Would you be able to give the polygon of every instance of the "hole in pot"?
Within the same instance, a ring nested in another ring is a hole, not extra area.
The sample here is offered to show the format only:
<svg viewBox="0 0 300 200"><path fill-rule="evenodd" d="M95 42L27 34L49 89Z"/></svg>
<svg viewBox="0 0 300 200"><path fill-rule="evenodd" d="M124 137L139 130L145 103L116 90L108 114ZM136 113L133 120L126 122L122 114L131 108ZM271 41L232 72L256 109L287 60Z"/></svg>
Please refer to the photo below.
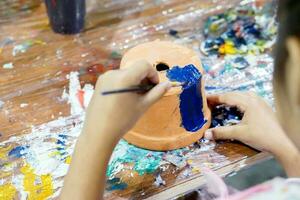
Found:
<svg viewBox="0 0 300 200"><path fill-rule="evenodd" d="M165 71L171 68L166 64L161 62L162 63L158 63L156 66L156 70L159 71Z"/></svg>

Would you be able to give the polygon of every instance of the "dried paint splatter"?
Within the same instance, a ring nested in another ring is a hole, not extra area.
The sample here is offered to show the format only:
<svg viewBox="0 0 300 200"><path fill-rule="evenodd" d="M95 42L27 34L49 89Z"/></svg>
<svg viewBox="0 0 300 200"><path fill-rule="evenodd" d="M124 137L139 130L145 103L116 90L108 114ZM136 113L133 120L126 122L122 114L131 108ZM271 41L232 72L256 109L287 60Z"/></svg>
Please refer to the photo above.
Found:
<svg viewBox="0 0 300 200"><path fill-rule="evenodd" d="M63 178L68 169L75 143L81 131L84 118L85 110L93 93L93 86L87 84L82 89L78 77L78 73L74 72L68 76L70 84L69 89L64 91L62 98L69 102L71 109L71 115L32 128L31 133L22 136L12 137L8 140L0 143L0 158L1 162L0 179L0 198L4 198L11 199L17 195L20 199L44 197L52 199L58 196L63 183ZM127 170L134 172L140 176L155 173L159 170L163 170L166 163L173 165L182 170L181 174L177 177L179 179L199 172L202 166L214 168L226 165L229 162L225 156L219 154L214 151L215 143L202 140L198 143L182 149L166 152L155 152L138 148L129 144L122 139L117 146L109 163L107 174L109 178L108 183L110 190L120 190L128 188L128 184L122 180L121 173ZM247 55L242 59L232 56L226 56L221 59L213 57L201 59L207 72L206 81L206 87L209 93L215 93L236 90L253 90L258 92L266 99L273 102L271 80L273 68L273 59L267 55L261 55L255 56ZM23 47L15 48L15 55L24 52ZM165 181L156 174L158 185ZM184 43L188 41L183 38L179 42ZM44 191L39 197L38 191ZM188 40L196 40L194 36ZM33 179L37 182L32 186ZM131 45L126 43L127 47Z"/></svg>
<svg viewBox="0 0 300 200"><path fill-rule="evenodd" d="M9 37L6 37L8 38L4 38L1 42L0 40L0 54L1 54L5 46L12 44L14 42L13 38Z"/></svg>
<svg viewBox="0 0 300 200"><path fill-rule="evenodd" d="M260 55L247 55L243 57L250 66L244 67L244 63L236 62L236 58L240 55L231 56L233 55L227 55L223 58L215 59L217 58L203 58L202 63L207 72L205 79L206 86L205 86L207 93L219 93L233 91L251 91L256 92L263 97L271 104L273 104L272 82L273 64L273 59L270 55L266 54Z"/></svg>
<svg viewBox="0 0 300 200"><path fill-rule="evenodd" d="M63 182L63 177L67 172L75 142L81 131L84 117L84 112L77 94L78 90L85 90L85 99L89 99L93 91L92 87L86 86L82 89L78 81L78 72L73 72L68 76L70 81L69 93L64 92L63 97L68 99L74 114L69 117L60 118L50 122L33 128L31 133L23 136L13 137L4 142L0 143L1 149L0 153L1 159L7 163L2 169L1 174L1 185L10 188L11 195L16 194L26 197L36 198L41 197L54 197L58 195ZM155 173L163 164L168 163L172 164L179 168L182 168L188 165L188 161L192 159L192 152L198 152L198 156L204 160L211 166L226 164L228 160L223 156L218 154L213 151L214 147L213 143L202 143L178 150L163 152L158 152L142 149L129 144L125 141L121 140L115 149L109 163L107 174L108 178L108 190L126 189L127 183L122 181L118 176L122 172L128 170L134 171L140 175ZM208 159L207 155L214 155L216 158L221 157L222 162L210 163ZM196 172L197 162L193 166L190 161L190 171L188 175ZM33 180L38 180L38 184L32 184ZM44 191L41 194L36 191ZM9 178L13 174L13 179ZM12 189L16 187L16 192ZM183 161L180 164L179 160Z"/></svg>
<svg viewBox="0 0 300 200"><path fill-rule="evenodd" d="M36 40L31 40L25 41L22 43L18 45L15 45L12 51L12 55L15 56L20 53L25 53L28 49L34 45L45 45L46 43L44 41L35 39Z"/></svg>
<svg viewBox="0 0 300 200"><path fill-rule="evenodd" d="M14 67L13 63L11 62L9 63L7 63L3 64L3 69L13 69Z"/></svg>
<svg viewBox="0 0 300 200"><path fill-rule="evenodd" d="M246 6L230 9L223 13L213 16L208 17L205 23L204 32L205 40L201 44L201 49L204 54L209 55L245 54L258 54L272 47L276 38L277 28L277 24L275 20L275 15L265 11L272 5L267 3L264 7L256 7L254 3Z"/></svg>

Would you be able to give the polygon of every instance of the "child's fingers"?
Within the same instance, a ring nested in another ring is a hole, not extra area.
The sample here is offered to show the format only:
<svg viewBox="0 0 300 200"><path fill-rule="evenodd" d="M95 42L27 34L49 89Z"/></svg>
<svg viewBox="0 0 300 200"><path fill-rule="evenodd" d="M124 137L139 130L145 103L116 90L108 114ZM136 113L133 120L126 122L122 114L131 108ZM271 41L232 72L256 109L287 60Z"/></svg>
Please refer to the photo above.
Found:
<svg viewBox="0 0 300 200"><path fill-rule="evenodd" d="M246 110L248 99L249 101L249 95L248 97L247 93L237 92L230 92L228 93L221 94L215 95L208 95L207 98L209 105L214 106L214 105L225 104L229 106L234 106L238 107L241 111L245 111Z"/></svg>
<svg viewBox="0 0 300 200"><path fill-rule="evenodd" d="M126 76L129 77L132 83L130 84L140 84L142 80L147 79L153 83L155 83L155 84L159 82L159 79L158 74L154 67L148 62L145 60L138 60L131 64L131 65L133 65L128 68Z"/></svg>
<svg viewBox="0 0 300 200"><path fill-rule="evenodd" d="M233 126L226 126L213 128L206 131L204 136L205 138L210 140L229 139L235 139L240 140L242 135L247 131L246 125L235 125Z"/></svg>
<svg viewBox="0 0 300 200"><path fill-rule="evenodd" d="M144 96L142 100L142 104L147 107L151 105L161 98L170 88L171 87L171 83L169 82L162 82L157 85L147 93Z"/></svg>

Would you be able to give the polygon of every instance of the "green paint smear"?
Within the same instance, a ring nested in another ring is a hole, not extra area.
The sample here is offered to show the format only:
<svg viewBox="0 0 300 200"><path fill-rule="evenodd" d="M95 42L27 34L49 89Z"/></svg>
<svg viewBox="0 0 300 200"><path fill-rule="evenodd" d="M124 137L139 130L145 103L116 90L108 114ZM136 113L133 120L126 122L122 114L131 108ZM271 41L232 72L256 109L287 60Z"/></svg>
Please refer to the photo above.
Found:
<svg viewBox="0 0 300 200"><path fill-rule="evenodd" d="M107 175L110 179L114 178L115 174L119 172L123 165L124 164L132 164L133 166L133 170L135 170L139 175L143 175L146 173L153 173L160 165L164 152L152 151L140 148L137 147L128 143L124 140L120 140L120 141L114 150L110 161L108 167L107 171Z"/></svg>
<svg viewBox="0 0 300 200"><path fill-rule="evenodd" d="M113 59L118 59L122 58L122 56L119 52L115 51L112 51L110 57Z"/></svg>

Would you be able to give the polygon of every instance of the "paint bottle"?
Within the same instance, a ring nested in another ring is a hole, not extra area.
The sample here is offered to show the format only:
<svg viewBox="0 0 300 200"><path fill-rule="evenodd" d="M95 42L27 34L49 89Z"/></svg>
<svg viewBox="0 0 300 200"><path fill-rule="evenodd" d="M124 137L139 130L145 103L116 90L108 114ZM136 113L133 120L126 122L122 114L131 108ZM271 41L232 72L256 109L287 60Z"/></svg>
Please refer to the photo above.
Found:
<svg viewBox="0 0 300 200"><path fill-rule="evenodd" d="M66 34L75 34L80 32L84 27L84 20L86 11L85 10L85 0L45 0L45 2L49 19L49 21L53 31L57 33Z"/></svg>

